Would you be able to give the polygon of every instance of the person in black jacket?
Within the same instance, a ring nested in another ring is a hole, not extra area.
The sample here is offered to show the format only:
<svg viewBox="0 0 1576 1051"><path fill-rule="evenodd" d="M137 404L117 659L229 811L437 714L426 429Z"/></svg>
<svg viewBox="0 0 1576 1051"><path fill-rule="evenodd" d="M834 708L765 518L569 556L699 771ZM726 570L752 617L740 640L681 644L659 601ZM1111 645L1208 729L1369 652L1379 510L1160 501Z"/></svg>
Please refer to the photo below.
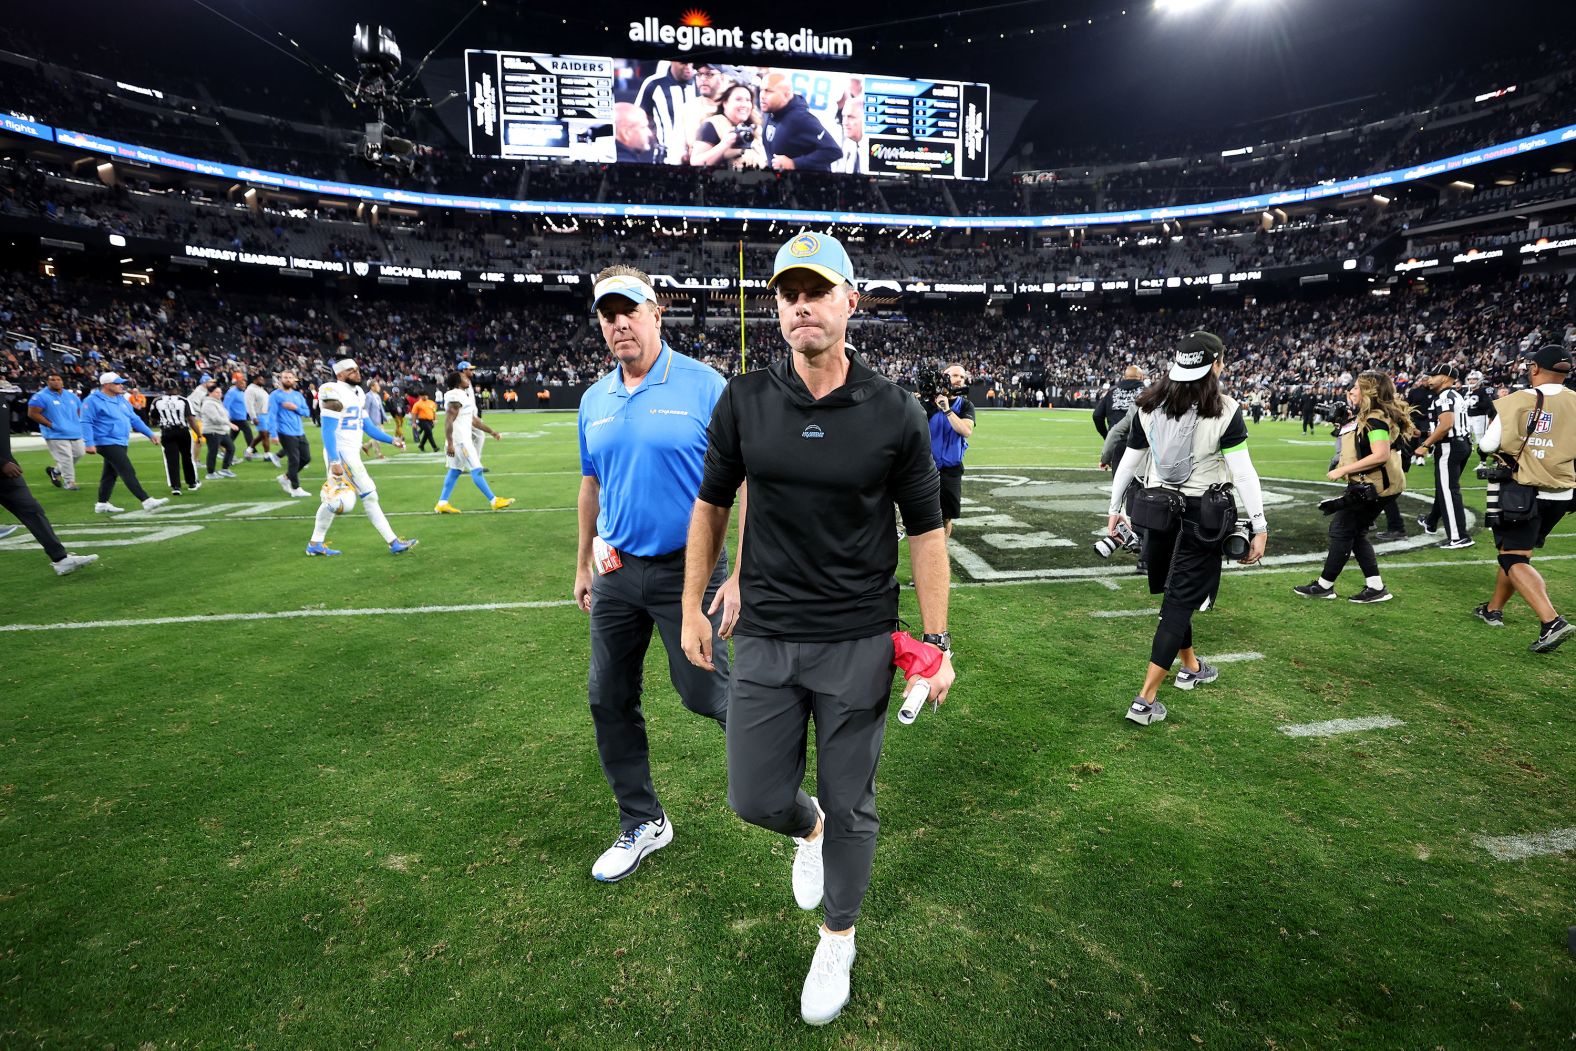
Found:
<svg viewBox="0 0 1576 1051"><path fill-rule="evenodd" d="M787 76L781 73L767 75L761 95L761 106L768 114L765 132L765 149L768 163L775 170L830 171L834 163L841 159L842 149L836 137L810 110L803 99L795 94Z"/></svg>
<svg viewBox="0 0 1576 1051"><path fill-rule="evenodd" d="M71 555L56 535L43 509L26 484L22 469L12 454L10 438L13 402L21 400L21 390L0 374L0 504L23 524L43 548L57 575L65 575L97 560L97 555ZM0 528L0 537L9 536L13 528L7 529Z"/></svg>
<svg viewBox="0 0 1576 1051"><path fill-rule="evenodd" d="M704 474L689 528L683 608L683 650L698 667L713 666L712 633L702 608L708 567L716 562L736 490L748 478L750 511L740 550L740 616L734 631L733 678L727 732L729 803L744 820L796 838L792 890L801 909L826 908L818 946L801 994L801 1016L812 1025L835 1019L848 999L855 925L871 877L879 822L875 807L874 780L892 681L899 594L894 501L903 513L923 629L939 668L925 680L935 701L943 700L953 682L947 616L949 572L936 473L923 409L914 397L870 369L845 343L848 320L858 302L847 252L830 236L803 232L780 249L772 279L782 332L792 351L768 369L740 374L728 383L712 414ZM813 715L816 736L818 799L803 791L808 727Z"/></svg>
<svg viewBox="0 0 1576 1051"><path fill-rule="evenodd" d="M1097 402L1093 411L1093 418L1096 429L1102 438L1107 436L1111 428L1127 415L1138 395L1145 387L1143 370L1136 365L1129 365L1124 372L1123 378L1104 393Z"/></svg>

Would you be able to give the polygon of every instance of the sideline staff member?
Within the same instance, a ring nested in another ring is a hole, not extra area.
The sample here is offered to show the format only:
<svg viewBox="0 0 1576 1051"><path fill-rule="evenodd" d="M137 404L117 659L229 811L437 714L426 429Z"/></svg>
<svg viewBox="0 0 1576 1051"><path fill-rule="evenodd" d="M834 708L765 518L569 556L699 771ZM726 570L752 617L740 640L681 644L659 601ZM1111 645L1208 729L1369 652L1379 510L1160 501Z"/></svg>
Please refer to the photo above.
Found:
<svg viewBox="0 0 1576 1051"><path fill-rule="evenodd" d="M1168 376L1159 379L1136 400L1137 415L1123 457L1114 473L1107 528L1113 531L1123 518L1122 501L1146 449L1151 451L1144 485L1180 494L1185 510L1167 527L1147 528L1144 541L1151 593L1164 596L1143 686L1124 717L1143 726L1163 720L1168 713L1156 694L1175 660L1182 658L1174 686L1186 690L1218 678L1219 670L1200 660L1195 653L1191 628L1192 614L1212 603L1221 578L1223 529L1215 530L1204 510L1209 490L1231 482L1250 516L1252 539L1241 565L1255 564L1264 556L1267 529L1260 483L1247 449L1248 432L1238 403L1222 392L1219 377L1225 365L1223 342L1213 334L1197 330L1179 342Z"/></svg>
<svg viewBox="0 0 1576 1051"><path fill-rule="evenodd" d="M1525 523L1493 525L1500 566L1492 599L1473 610L1477 617L1493 627L1503 627L1503 610L1513 592L1521 595L1540 619L1540 635L1530 648L1535 653L1549 653L1576 632L1576 627L1558 614L1549 598L1543 578L1531 564L1532 550L1542 546L1554 527L1571 508L1576 480L1576 394L1565 384L1573 371L1570 357L1560 345L1546 345L1531 355L1528 376L1531 388L1512 393L1494 403L1495 414L1478 446L1483 453L1499 452L1516 461L1515 481L1538 490L1534 513Z"/></svg>
<svg viewBox="0 0 1576 1051"><path fill-rule="evenodd" d="M645 719L641 708L643 663L655 623L667 650L670 678L685 708L726 725L729 689L727 660L714 669L700 670L685 659L680 640L685 548L689 516L702 477L707 425L725 382L717 370L674 351L660 336L661 306L646 274L617 264L597 274L593 302L605 342L618 365L585 391L579 410L578 428L583 476L578 501L578 543L574 599L590 616L589 702L602 769L618 803L621 833L592 866L593 878L610 883L632 874L646 855L671 843L674 832L652 782ZM708 624L708 641L722 652L737 611L737 583L727 579L727 558L712 552L705 583L713 614L723 604L723 617Z"/></svg>
<svg viewBox="0 0 1576 1051"><path fill-rule="evenodd" d="M950 385L951 396L938 395L927 410L932 455L940 477L940 499L945 535L950 538L955 520L961 517L962 482L964 474L963 458L975 427L976 417L975 408L966 396L969 380L968 374L959 363L951 363L943 371Z"/></svg>
<svg viewBox="0 0 1576 1051"><path fill-rule="evenodd" d="M38 425L55 465L45 470L53 485L75 491L78 487L76 481L76 464L86 455L81 422L82 401L74 391L66 389L60 372L51 372L46 377L46 387L36 392L28 402L27 414Z"/></svg>
<svg viewBox="0 0 1576 1051"><path fill-rule="evenodd" d="M792 881L796 902L807 911L825 902L825 921L801 995L801 1016L813 1026L831 1022L848 1002L855 927L871 875L878 829L874 784L892 681L899 594L894 502L902 509L926 640L947 652L948 561L939 505L937 473L928 447L923 409L912 395L874 372L845 345L847 323L859 299L844 246L829 236L804 232L779 249L772 278L780 325L792 353L765 370L742 374L730 381L712 417L705 475L691 520L684 597L684 653L708 670L723 659L702 612L703 594L726 529L734 491L747 479L751 496L747 543L740 557L742 583L727 741L730 804L743 820L797 839ZM808 724L814 716L819 800L803 792ZM943 700L954 678L946 652L940 670L930 680L933 700Z"/></svg>

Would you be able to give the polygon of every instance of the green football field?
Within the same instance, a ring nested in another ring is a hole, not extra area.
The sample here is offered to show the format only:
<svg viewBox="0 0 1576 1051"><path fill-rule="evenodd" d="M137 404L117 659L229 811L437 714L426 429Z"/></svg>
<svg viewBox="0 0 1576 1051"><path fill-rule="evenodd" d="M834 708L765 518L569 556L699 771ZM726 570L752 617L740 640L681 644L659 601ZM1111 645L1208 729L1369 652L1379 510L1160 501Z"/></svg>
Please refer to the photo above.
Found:
<svg viewBox="0 0 1576 1051"><path fill-rule="evenodd" d="M20 454L29 479L72 551L100 553L99 563L59 579L24 534L0 546L0 1048L554 1047L559 1048L1551 1048L1576 1042L1576 964L1565 944L1576 915L1576 741L1569 716L1576 650L1529 655L1536 618L1517 600L1496 632L1469 615L1494 581L1492 541L1445 553L1415 535L1431 479L1414 470L1407 542L1381 556L1394 601L1373 607L1298 599L1289 589L1317 575L1330 438L1276 422L1254 428L1250 447L1265 483L1272 536L1265 568L1228 571L1217 608L1194 620L1200 654L1224 659L1220 681L1187 693L1163 687L1171 718L1145 729L1122 720L1145 667L1156 605L1123 553L1105 563L1088 548L1103 512L1097 438L1085 412L981 412L954 552L951 625L960 677L947 705L904 728L891 719L879 781L883 829L847 1010L826 1030L805 1027L796 1000L820 921L792 903L789 841L740 822L728 809L721 733L680 707L654 645L645 680L655 776L676 840L619 885L594 883L588 868L618 830L585 708L586 620L571 603L578 462L573 414L488 414L509 439L486 447L492 486L520 503L494 514L464 479L456 518L432 515L443 464L408 452L371 466L395 528L421 545L392 558L358 509L334 525L335 560L304 558L322 465L308 471L312 500L289 501L258 462L154 514L92 515L93 459L80 494L49 487L41 450ZM1576 526L1567 522L1539 559L1557 606L1576 612ZM158 451L139 439L132 451L145 482L163 481ZM1354 564L1337 584L1343 598L1362 586ZM1481 518L1483 490L1468 475L1468 506Z"/></svg>

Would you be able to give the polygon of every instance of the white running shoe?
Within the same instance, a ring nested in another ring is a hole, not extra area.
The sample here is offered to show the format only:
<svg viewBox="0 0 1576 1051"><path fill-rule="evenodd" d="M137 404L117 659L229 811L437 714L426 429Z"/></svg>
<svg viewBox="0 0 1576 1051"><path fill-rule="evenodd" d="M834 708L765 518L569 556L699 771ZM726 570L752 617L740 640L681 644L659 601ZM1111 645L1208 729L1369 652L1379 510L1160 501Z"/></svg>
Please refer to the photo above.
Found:
<svg viewBox="0 0 1576 1051"><path fill-rule="evenodd" d="M281 462L277 454L269 452L266 457L273 466L280 467L284 466Z"/></svg>
<svg viewBox="0 0 1576 1051"><path fill-rule="evenodd" d="M615 882L628 876L636 870L645 856L668 845L673 837L671 822L665 817L659 821L642 823L633 830L621 833L613 845L598 858L592 867L592 875L596 880L604 882Z"/></svg>
<svg viewBox="0 0 1576 1051"><path fill-rule="evenodd" d="M822 928L819 933L819 942L801 992L801 1017L807 1023L814 1026L826 1025L838 1016L850 997L851 969L856 955L855 934L852 929L845 935L834 935Z"/></svg>
<svg viewBox="0 0 1576 1051"><path fill-rule="evenodd" d="M143 510L151 512L169 503L169 498L156 498L150 497L143 501L141 505Z"/></svg>
<svg viewBox="0 0 1576 1051"><path fill-rule="evenodd" d="M311 495L307 490L299 487L289 491L289 495L296 498L307 497Z"/></svg>
<svg viewBox="0 0 1576 1051"><path fill-rule="evenodd" d="M282 474L275 477L276 481L287 496L292 494L292 488L286 475Z"/></svg>
<svg viewBox="0 0 1576 1051"><path fill-rule="evenodd" d="M822 902L824 890L824 872L823 849L826 836L825 817L815 796L810 798L821 820L822 834L812 842L793 836L796 848L792 869L792 883L795 900L800 908L806 911L816 909Z"/></svg>
<svg viewBox="0 0 1576 1051"><path fill-rule="evenodd" d="M257 458L255 454L252 450L248 449L243 456L243 461L252 461Z"/></svg>
<svg viewBox="0 0 1576 1051"><path fill-rule="evenodd" d="M52 563L55 573L62 576L69 574L82 566L90 564L97 561L99 556L95 554L83 555L68 554L59 561Z"/></svg>
<svg viewBox="0 0 1576 1051"><path fill-rule="evenodd" d="M95 513L103 514L122 513L125 509L108 502L96 502L94 508Z"/></svg>

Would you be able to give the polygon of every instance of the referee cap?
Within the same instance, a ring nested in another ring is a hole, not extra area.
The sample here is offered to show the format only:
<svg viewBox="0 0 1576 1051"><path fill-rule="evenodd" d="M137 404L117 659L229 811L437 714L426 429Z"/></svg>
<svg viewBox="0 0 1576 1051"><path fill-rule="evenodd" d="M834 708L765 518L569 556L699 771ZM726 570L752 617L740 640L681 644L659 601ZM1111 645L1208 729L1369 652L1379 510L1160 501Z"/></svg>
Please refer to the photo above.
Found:
<svg viewBox="0 0 1576 1051"><path fill-rule="evenodd" d="M1446 376L1452 380L1457 381L1461 379L1461 370L1456 365L1445 363L1441 363L1430 369L1427 374L1430 376Z"/></svg>
<svg viewBox="0 0 1576 1051"><path fill-rule="evenodd" d="M767 286L773 286L788 271L802 268L816 273L834 284L854 284L854 270L846 249L837 239L829 235L806 232L798 235L780 247L775 258L772 275Z"/></svg>

